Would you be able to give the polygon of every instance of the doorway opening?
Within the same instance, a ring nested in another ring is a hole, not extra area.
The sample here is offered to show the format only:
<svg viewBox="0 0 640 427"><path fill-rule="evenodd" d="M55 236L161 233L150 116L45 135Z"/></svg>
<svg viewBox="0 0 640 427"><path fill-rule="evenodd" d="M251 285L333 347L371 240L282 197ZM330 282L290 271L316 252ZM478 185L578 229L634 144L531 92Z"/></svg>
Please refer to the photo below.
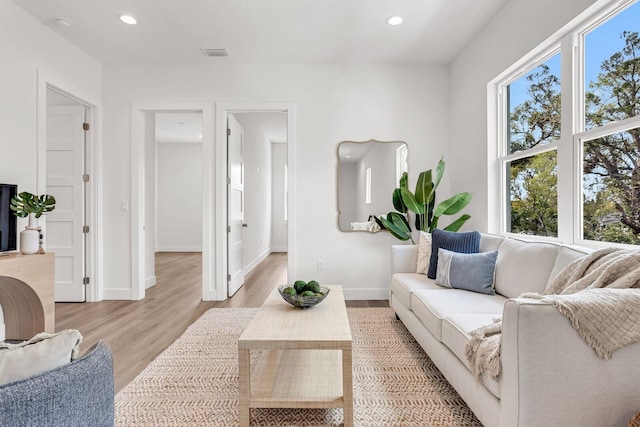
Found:
<svg viewBox="0 0 640 427"><path fill-rule="evenodd" d="M229 254L229 207L227 183L231 173L228 161L229 155L227 147L227 124L231 115L239 121L243 120L243 113L248 116L265 117L260 115L269 113L286 115L286 144L276 138L270 142L280 144L280 149L286 153L286 178L282 177L283 197L281 204L283 208L281 226L285 228L284 239L287 243L281 245L280 249L287 251L287 278L295 277L296 264L295 247L295 237L296 213L293 209L296 191L295 175L296 177L295 160L296 134L295 103L221 103L216 105L216 204L215 208L217 229L222 232L216 240L216 282L224 284L223 287L218 286L218 295L224 299L233 294L234 289L230 289L229 285L231 273L228 266ZM259 254L260 239L258 238L250 249ZM272 252L276 252L278 248L272 239L270 243ZM251 172L259 176L258 171L259 165L252 168ZM245 268L251 268L251 259L243 263ZM251 224L247 220L245 230L251 229ZM273 188L277 188L279 184L273 184L274 177L271 177ZM272 200L271 204L275 207L279 203ZM282 174L285 175L285 168L282 164ZM257 215L264 215L264 212L257 212ZM271 213L272 218L277 214ZM265 246L265 239L261 245ZM249 170L249 166L244 169Z"/></svg>
<svg viewBox="0 0 640 427"><path fill-rule="evenodd" d="M161 267L171 265L172 275L182 266L198 264L198 268L190 268L181 273L189 276L189 281L201 281L203 290L208 283L205 279L204 270L208 253L208 186L207 171L209 167L207 141L209 127L206 120L208 107L203 105L163 106L134 106L132 123L134 130L132 160L132 224L132 291L129 299L144 299L146 289L156 285L156 260L160 261ZM181 259L190 261L184 264ZM191 276L198 274L197 279Z"/></svg>
<svg viewBox="0 0 640 427"><path fill-rule="evenodd" d="M244 283L246 277L263 261L272 254L279 253L281 258L285 258L288 251L287 238L288 207L287 192L287 113L280 112L235 112L227 115L227 167L229 180L227 186L227 242L228 296L233 296Z"/></svg>

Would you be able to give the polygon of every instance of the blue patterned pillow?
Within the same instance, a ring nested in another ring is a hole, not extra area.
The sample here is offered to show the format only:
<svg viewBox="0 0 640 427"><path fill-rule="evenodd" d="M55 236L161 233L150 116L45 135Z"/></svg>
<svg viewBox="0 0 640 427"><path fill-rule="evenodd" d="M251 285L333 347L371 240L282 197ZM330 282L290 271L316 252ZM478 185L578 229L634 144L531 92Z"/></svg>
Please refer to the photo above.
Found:
<svg viewBox="0 0 640 427"><path fill-rule="evenodd" d="M439 251L437 271L435 283L440 286L457 289L461 289L495 296L494 283L495 268L498 251L471 254L467 254L452 252L441 248Z"/></svg>
<svg viewBox="0 0 640 427"><path fill-rule="evenodd" d="M462 253L479 253L480 233L476 231L461 233L435 229L432 232L432 249L430 262L427 276L432 279L436 279L436 274L438 262L438 250L441 248L455 252Z"/></svg>

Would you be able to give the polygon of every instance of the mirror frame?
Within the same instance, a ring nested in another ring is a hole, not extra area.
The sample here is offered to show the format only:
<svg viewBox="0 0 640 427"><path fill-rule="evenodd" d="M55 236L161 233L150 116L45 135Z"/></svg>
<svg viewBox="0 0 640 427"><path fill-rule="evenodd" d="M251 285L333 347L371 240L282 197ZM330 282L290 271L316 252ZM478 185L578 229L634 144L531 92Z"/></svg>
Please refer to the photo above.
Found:
<svg viewBox="0 0 640 427"><path fill-rule="evenodd" d="M407 149L407 173L408 170L409 145L404 141L399 140L383 141L372 139L362 141L355 141L347 140L339 142L337 145L336 153L337 157L337 180L336 185L337 189L336 193L337 215L336 221L337 227L340 232L347 233L365 232L366 233L375 234L381 231L386 231L385 229L373 231L365 230L343 230L340 225L340 220L342 213L340 203L340 197L341 193L340 188L340 164L341 160L340 155L340 149L343 144L366 144L370 143L391 144L404 144ZM391 193L389 196L391 201Z"/></svg>

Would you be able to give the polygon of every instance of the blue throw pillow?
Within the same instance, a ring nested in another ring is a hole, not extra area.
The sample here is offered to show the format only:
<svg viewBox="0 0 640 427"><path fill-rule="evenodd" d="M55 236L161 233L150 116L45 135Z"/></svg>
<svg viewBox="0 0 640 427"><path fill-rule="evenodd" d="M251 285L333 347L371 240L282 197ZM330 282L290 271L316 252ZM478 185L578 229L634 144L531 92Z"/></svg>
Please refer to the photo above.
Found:
<svg viewBox="0 0 640 427"><path fill-rule="evenodd" d="M429 267L427 276L432 279L436 279L436 275L438 260L438 250L441 248L455 252L462 253L479 253L480 233L476 231L461 233L435 229L432 232L432 249Z"/></svg>
<svg viewBox="0 0 640 427"><path fill-rule="evenodd" d="M441 248L439 251L437 271L435 282L437 285L450 288L461 289L491 295L495 295L494 284L494 278L495 268L498 251L470 254L456 253Z"/></svg>

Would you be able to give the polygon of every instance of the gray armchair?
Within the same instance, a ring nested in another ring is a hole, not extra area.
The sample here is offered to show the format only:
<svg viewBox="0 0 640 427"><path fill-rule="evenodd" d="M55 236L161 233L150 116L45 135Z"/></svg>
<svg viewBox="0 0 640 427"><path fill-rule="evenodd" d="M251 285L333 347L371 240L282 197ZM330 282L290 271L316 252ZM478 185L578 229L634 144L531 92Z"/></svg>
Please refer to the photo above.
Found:
<svg viewBox="0 0 640 427"><path fill-rule="evenodd" d="M109 347L101 341L84 356L64 366L21 380L0 386L0 426L6 426L114 426L114 380L112 356Z"/></svg>

